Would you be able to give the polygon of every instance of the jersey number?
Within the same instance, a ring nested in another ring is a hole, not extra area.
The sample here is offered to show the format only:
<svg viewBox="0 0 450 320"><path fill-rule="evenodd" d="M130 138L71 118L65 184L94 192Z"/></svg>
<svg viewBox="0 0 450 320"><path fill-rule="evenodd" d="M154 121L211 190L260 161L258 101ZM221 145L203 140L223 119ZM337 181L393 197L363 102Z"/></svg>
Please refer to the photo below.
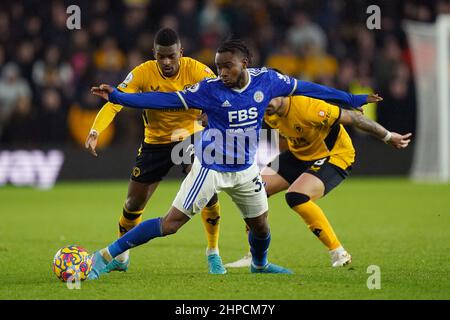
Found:
<svg viewBox="0 0 450 320"><path fill-rule="evenodd" d="M255 185L258 187L253 191L257 192L260 192L262 188L263 185L261 181L260 180L260 176L255 177L252 181L256 184Z"/></svg>

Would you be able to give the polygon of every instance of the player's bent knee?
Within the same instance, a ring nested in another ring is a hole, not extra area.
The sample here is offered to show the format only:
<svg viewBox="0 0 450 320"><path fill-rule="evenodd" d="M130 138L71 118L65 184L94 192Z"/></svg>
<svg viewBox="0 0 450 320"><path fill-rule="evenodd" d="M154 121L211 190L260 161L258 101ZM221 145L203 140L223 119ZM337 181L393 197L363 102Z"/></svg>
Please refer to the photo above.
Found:
<svg viewBox="0 0 450 320"><path fill-rule="evenodd" d="M270 233L270 229L268 225L266 226L262 226L251 231L254 235L255 236L262 239L267 238L267 237Z"/></svg>
<svg viewBox="0 0 450 320"><path fill-rule="evenodd" d="M302 193L294 192L288 192L285 194L285 198L288 205L292 208L296 206L300 205L309 201L310 199L310 197L309 196Z"/></svg>
<svg viewBox="0 0 450 320"><path fill-rule="evenodd" d="M247 225L250 230L256 237L260 238L264 238L268 236L270 232L269 224L267 218L267 214L266 214L259 216L259 217L246 220Z"/></svg>
<svg viewBox="0 0 450 320"><path fill-rule="evenodd" d="M270 234L270 229L268 224L264 225L260 225L252 227L250 231L252 232L252 234L258 238L264 239L265 238Z"/></svg>

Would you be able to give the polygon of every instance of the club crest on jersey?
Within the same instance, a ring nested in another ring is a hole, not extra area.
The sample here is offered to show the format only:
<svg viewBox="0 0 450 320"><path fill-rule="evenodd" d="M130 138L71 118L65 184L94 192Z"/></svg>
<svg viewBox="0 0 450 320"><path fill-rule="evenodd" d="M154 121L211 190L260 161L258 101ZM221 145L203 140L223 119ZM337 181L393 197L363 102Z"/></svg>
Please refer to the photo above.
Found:
<svg viewBox="0 0 450 320"><path fill-rule="evenodd" d="M325 111L321 110L318 112L319 117L323 117L321 118L325 117Z"/></svg>
<svg viewBox="0 0 450 320"><path fill-rule="evenodd" d="M253 97L255 102L260 103L264 100L264 96L263 92L258 90L258 91L255 92Z"/></svg>

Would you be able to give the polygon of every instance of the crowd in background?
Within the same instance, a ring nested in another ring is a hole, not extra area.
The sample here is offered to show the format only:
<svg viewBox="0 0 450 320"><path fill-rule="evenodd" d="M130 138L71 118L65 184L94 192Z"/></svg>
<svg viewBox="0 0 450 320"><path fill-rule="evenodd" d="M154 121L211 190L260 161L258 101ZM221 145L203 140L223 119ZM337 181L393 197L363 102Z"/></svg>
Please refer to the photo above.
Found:
<svg viewBox="0 0 450 320"><path fill-rule="evenodd" d="M244 0L134 0L56 1L29 1L3 1L0 10L0 141L2 145L17 146L35 146L43 144L82 143L96 114L104 103L89 93L89 87L100 83L119 84L130 70L142 62L153 58L153 36L160 27L171 27L179 32L185 55L196 58L214 69L214 55L220 41L230 35L244 39L253 52L252 66L270 66L301 79L313 81L355 93L379 92L384 98L384 103L366 108L366 115L378 121L389 129L403 133L415 130L415 97L411 56L401 23L405 19L433 22L438 13L450 13L450 1L404 1L312 0L307 1L281 0L252 1ZM143 139L143 125L138 111L128 110L120 113L114 123L111 144ZM377 3L381 9L381 30L369 30L366 26L367 6ZM81 30L68 30L66 23L68 15L65 8L76 3L81 9Z"/></svg>

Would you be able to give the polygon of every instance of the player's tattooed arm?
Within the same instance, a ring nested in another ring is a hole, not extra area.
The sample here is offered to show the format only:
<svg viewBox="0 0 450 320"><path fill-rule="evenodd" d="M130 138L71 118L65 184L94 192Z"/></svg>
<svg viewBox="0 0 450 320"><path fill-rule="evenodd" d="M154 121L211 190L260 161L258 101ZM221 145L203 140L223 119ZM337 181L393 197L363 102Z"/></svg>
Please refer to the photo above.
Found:
<svg viewBox="0 0 450 320"><path fill-rule="evenodd" d="M358 128L364 131L372 134L382 140L385 135L389 132L382 126L374 121L367 118L360 112L351 110L341 109L340 123L346 125L350 125Z"/></svg>
<svg viewBox="0 0 450 320"><path fill-rule="evenodd" d="M350 125L358 128L362 130L375 136L386 143L390 144L399 149L407 147L410 141L411 133L403 135L393 132L391 132L378 123L365 117L362 112L351 110L341 109L341 115L338 123L345 125Z"/></svg>

